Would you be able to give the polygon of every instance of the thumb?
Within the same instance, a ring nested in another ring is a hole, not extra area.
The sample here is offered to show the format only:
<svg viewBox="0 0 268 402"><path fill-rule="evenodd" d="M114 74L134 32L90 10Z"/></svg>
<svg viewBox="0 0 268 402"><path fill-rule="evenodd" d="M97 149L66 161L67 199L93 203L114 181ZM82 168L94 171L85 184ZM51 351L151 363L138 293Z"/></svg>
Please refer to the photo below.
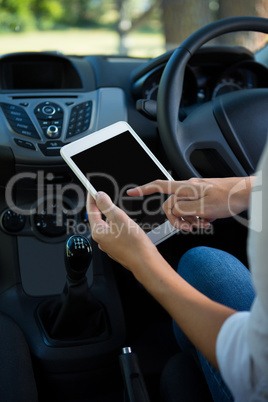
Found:
<svg viewBox="0 0 268 402"><path fill-rule="evenodd" d="M96 202L96 204L100 211L104 214L108 221L114 221L117 213L118 209L109 196L105 193L100 191L101 192L97 192L95 196Z"/></svg>
<svg viewBox="0 0 268 402"><path fill-rule="evenodd" d="M105 193L101 191L100 191L96 193L95 198L97 207L101 210L100 211L106 215L107 212L112 208L114 204L112 202L111 198Z"/></svg>

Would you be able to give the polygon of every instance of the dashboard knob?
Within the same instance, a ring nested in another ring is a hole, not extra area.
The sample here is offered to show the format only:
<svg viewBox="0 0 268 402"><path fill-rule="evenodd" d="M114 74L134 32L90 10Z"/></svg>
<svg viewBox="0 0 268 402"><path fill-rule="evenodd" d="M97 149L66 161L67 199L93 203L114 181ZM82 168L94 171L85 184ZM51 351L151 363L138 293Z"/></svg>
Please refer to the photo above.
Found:
<svg viewBox="0 0 268 402"><path fill-rule="evenodd" d="M55 125L50 125L47 129L47 136L50 138L58 138L59 136L59 130L57 126Z"/></svg>
<svg viewBox="0 0 268 402"><path fill-rule="evenodd" d="M1 218L2 218L2 224L5 230L9 232L17 232L21 231L24 227L26 223L26 219L25 216L14 212L12 210L8 210L6 211L5 211Z"/></svg>

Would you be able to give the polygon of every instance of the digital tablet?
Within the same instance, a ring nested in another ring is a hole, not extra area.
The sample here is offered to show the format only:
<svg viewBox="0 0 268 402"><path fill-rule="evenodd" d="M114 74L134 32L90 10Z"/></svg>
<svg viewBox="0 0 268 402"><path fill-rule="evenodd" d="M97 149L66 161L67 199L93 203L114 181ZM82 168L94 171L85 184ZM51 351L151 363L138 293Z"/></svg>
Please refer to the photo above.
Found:
<svg viewBox="0 0 268 402"><path fill-rule="evenodd" d="M159 193L141 197L131 197L127 195L126 190L158 179L167 180L174 180L171 176L134 131L127 123L122 121L109 126L71 143L61 148L61 155L88 191L94 198L97 191L103 191L109 195L114 203L126 212L133 220L137 222L155 244L158 244L178 231L168 221L162 207L167 195Z"/></svg>

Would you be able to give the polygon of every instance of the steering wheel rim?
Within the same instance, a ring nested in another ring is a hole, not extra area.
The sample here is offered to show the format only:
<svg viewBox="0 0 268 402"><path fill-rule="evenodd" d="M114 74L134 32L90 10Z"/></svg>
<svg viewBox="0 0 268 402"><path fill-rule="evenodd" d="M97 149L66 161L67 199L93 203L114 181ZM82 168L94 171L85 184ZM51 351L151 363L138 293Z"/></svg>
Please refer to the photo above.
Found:
<svg viewBox="0 0 268 402"><path fill-rule="evenodd" d="M157 117L159 133L164 148L176 173L183 178L189 178L195 176L201 176L200 172L196 169L191 160L191 156L196 149L206 149L209 145L221 155L230 168L231 175L244 176L250 174L255 170L257 161L266 141L267 133L263 134L263 127L259 127L262 133L258 149L253 157L246 152L237 133L223 133L223 116L230 107L229 105L235 94L237 104L241 103L241 97L235 93L222 96L215 100L202 105L201 113L207 120L200 118L200 112L191 114L182 122L178 119L182 94L184 74L187 64L195 52L203 45L209 41L223 34L240 31L251 31L268 33L268 18L248 17L235 17L223 19L210 24L200 29L191 35L174 51L165 68L160 81L157 100ZM243 90L243 97L248 91L247 98L253 109L256 97L258 105L267 110L268 104L268 90L251 90ZM203 132L204 139L195 133L201 129L202 122L208 126L207 130ZM233 127L229 128L225 131L232 131ZM248 150L251 144L247 143Z"/></svg>

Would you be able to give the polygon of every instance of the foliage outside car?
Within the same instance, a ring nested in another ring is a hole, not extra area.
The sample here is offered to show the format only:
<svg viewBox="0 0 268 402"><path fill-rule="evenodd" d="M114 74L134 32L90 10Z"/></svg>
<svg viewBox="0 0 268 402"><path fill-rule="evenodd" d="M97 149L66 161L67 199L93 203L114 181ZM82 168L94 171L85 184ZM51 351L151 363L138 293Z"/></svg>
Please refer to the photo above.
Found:
<svg viewBox="0 0 268 402"><path fill-rule="evenodd" d="M268 0L186 0L124 0L0 0L0 33L3 39L0 49L0 53L24 50L49 50L56 49L71 54L73 45L73 53L103 53L110 54L114 53L153 57L171 48L175 47L194 31L210 22L222 18L240 15L256 15L268 18ZM225 42L247 46L253 50L262 46L266 40L266 36L262 34L249 33L225 38ZM11 48L11 39L15 42L21 34L23 38L22 47L15 49ZM42 45L44 34L50 43Z"/></svg>

